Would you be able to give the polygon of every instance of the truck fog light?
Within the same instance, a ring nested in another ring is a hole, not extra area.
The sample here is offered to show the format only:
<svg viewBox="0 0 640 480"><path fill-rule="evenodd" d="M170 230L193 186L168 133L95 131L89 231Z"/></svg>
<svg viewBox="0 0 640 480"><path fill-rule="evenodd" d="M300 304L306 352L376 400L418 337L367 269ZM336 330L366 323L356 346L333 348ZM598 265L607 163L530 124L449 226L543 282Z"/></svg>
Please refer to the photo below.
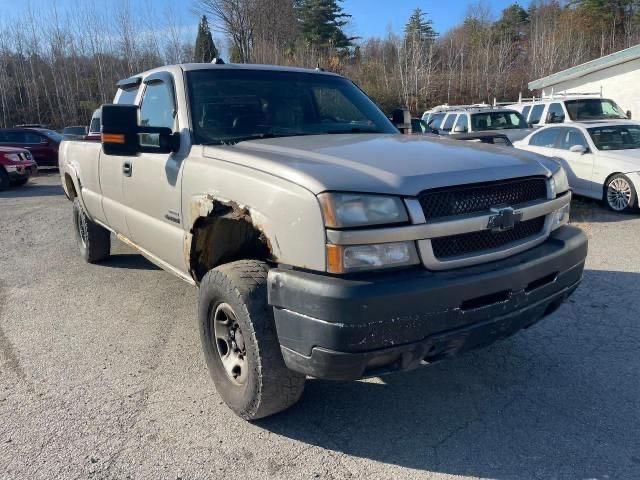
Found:
<svg viewBox="0 0 640 480"><path fill-rule="evenodd" d="M328 271L332 273L344 273L356 271L371 270L411 265L419 263L418 258L414 242L397 242L393 243L344 246L327 244L327 261Z"/></svg>
<svg viewBox="0 0 640 480"><path fill-rule="evenodd" d="M554 212L553 216L552 229L557 228L567 223L568 223L570 214L570 204L567 204Z"/></svg>

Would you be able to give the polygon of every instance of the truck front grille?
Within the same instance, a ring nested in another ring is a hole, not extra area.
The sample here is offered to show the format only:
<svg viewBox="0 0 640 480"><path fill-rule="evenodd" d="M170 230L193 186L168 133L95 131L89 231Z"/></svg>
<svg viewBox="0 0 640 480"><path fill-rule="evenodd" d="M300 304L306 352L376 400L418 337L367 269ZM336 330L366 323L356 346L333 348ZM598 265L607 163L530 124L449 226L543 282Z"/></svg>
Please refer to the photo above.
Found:
<svg viewBox="0 0 640 480"><path fill-rule="evenodd" d="M504 205L513 206L523 203L547 198L547 180L543 177L528 177L518 179L481 183L458 187L427 190L420 193L418 198L426 220L435 218L468 214L488 211L493 207Z"/></svg>
<svg viewBox="0 0 640 480"><path fill-rule="evenodd" d="M438 260L443 261L456 257L464 256L478 252L498 249L506 246L540 234L544 228L545 222L545 217L539 217L516 224L514 228L510 230L498 232L494 232L490 230L484 230L457 235L434 238L431 242L434 255Z"/></svg>

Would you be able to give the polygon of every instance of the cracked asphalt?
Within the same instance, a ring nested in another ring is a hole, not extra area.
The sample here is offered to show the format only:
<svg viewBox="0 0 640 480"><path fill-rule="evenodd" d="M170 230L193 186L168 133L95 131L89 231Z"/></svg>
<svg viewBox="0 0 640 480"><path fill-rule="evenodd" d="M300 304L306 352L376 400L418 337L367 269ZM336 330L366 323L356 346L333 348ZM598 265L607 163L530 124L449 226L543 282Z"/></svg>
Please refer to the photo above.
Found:
<svg viewBox="0 0 640 480"><path fill-rule="evenodd" d="M309 381L301 402L289 411L254 424L245 423L228 411L213 388L202 356L196 325L196 290L114 241L114 256L102 265L85 265L77 253L71 229L71 204L64 198L57 175L42 175L23 188L0 193L0 479L99 479L310 478L343 479L351 478L640 479L640 216L610 214L593 201L576 201L572 217L590 236L590 250L583 283L571 300L545 321L497 345L417 371L357 382Z"/></svg>

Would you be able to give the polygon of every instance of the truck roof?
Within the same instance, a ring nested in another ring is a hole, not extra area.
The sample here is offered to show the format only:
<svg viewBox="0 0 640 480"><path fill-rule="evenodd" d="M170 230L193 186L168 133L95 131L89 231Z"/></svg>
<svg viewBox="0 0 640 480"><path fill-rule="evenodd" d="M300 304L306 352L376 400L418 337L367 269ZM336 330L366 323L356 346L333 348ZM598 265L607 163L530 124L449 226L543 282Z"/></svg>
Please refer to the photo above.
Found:
<svg viewBox="0 0 640 480"><path fill-rule="evenodd" d="M181 64L167 65L139 73L128 78L120 80L117 84L119 86L134 85L140 82L142 78L152 73L167 71L171 71L180 70L184 71L234 69L239 70L270 71L282 71L291 72L308 73L341 77L340 75L319 69L314 69L262 64L239 64L229 63L225 64L203 63L183 63Z"/></svg>

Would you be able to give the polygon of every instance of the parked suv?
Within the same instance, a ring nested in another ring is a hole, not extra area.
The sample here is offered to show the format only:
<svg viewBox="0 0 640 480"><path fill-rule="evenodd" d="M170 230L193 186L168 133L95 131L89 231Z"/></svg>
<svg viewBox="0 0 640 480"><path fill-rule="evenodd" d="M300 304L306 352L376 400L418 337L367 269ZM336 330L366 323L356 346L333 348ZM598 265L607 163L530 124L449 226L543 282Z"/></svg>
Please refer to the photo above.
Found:
<svg viewBox="0 0 640 480"><path fill-rule="evenodd" d="M612 100L592 95L565 95L538 99L533 99L506 106L509 108L519 111L529 124L534 127L550 124L578 122L596 120L625 120L630 117Z"/></svg>
<svg viewBox="0 0 640 480"><path fill-rule="evenodd" d="M0 191L6 190L12 185L24 185L33 174L37 173L37 166L29 151L13 147L6 147L0 146Z"/></svg>
<svg viewBox="0 0 640 480"><path fill-rule="evenodd" d="M568 223L571 196L565 172L557 162L535 153L447 139L402 134L358 87L342 76L322 71L258 65L188 64L158 68L121 81L113 105L102 106L102 142L62 142L60 172L65 193L71 201L78 251L87 262L101 262L109 257L111 233L190 285L198 286L198 323L204 356L217 390L230 408L245 419L257 419L288 408L302 395L306 377L347 380L412 369L500 340L532 325L555 310L580 284L587 250L586 235Z"/></svg>
<svg viewBox="0 0 640 480"><path fill-rule="evenodd" d="M33 158L39 166L58 166L58 151L60 143L64 137L60 134L52 130L41 128L12 128L10 129L0 129L0 146L12 146L25 149L31 152Z"/></svg>

